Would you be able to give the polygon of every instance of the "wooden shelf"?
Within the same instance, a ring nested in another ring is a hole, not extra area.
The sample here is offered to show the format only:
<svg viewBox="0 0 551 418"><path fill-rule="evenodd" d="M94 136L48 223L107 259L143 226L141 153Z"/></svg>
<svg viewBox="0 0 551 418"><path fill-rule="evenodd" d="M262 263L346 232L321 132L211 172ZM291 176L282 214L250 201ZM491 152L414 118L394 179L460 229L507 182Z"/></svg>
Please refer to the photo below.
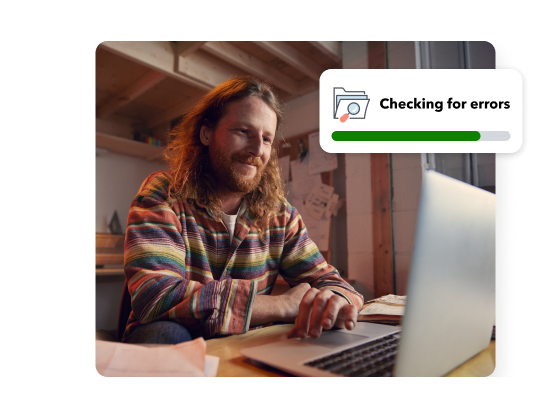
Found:
<svg viewBox="0 0 551 418"><path fill-rule="evenodd" d="M142 158L149 161L156 161L160 162L163 161L163 147L158 147L137 141L97 132L96 135L96 147L108 150L114 153L135 157Z"/></svg>
<svg viewBox="0 0 551 418"><path fill-rule="evenodd" d="M122 268L96 268L96 276L105 276L120 275L124 276L124 269Z"/></svg>

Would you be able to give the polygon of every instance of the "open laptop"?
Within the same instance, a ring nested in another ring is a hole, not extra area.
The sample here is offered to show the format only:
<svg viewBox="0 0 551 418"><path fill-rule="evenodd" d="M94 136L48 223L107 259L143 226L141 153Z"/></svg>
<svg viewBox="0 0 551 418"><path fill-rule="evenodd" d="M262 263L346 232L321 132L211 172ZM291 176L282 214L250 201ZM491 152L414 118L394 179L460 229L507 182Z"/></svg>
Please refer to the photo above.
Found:
<svg viewBox="0 0 551 418"><path fill-rule="evenodd" d="M291 339L241 350L242 355L294 375L307 376L443 376L487 347L490 341L495 317L495 195L433 171L424 171L415 240L408 281L406 310L400 327L372 323L358 322L354 330L333 330L325 332L317 339Z"/></svg>

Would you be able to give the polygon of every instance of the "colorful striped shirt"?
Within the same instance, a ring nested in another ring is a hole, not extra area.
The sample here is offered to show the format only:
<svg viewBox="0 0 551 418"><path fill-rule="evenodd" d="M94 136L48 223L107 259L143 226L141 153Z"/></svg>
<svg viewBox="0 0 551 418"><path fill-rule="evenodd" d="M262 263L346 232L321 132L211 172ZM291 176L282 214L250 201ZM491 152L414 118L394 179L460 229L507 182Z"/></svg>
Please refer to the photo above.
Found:
<svg viewBox="0 0 551 418"><path fill-rule="evenodd" d="M123 338L123 342L137 326L154 321L167 320L179 322L192 332L207 338L217 335L240 334L248 331L254 299L257 294L270 295L279 272L291 287L305 282L319 289L330 289L361 310L364 298L342 279L335 268L327 264L317 247L309 237L303 221L296 209L288 204L277 214L267 232L265 242L261 241L247 210L237 220L232 241L223 222L215 220L208 209L177 197L168 198L170 175L165 172L157 172L149 176L142 185L130 208L126 234L124 264L127 285L131 298L132 309Z"/></svg>

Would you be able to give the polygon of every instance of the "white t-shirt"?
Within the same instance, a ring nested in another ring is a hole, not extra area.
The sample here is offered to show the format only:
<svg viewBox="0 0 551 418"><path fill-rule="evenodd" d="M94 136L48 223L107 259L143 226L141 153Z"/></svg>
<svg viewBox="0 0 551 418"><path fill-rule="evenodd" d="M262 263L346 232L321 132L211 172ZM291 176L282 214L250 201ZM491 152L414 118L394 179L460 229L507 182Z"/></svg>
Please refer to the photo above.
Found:
<svg viewBox="0 0 551 418"><path fill-rule="evenodd" d="M222 213L222 220L228 230L230 238L230 243L232 242L234 234L235 229L235 225L238 217L245 212L247 205L245 201L243 200L238 210L237 214L233 215L228 215L223 212Z"/></svg>

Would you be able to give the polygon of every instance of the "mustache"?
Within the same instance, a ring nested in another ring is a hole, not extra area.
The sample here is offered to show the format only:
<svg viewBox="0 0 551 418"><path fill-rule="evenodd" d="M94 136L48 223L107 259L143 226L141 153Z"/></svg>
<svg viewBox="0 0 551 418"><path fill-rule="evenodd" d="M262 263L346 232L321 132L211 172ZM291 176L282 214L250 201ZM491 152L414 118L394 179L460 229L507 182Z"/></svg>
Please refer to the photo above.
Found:
<svg viewBox="0 0 551 418"><path fill-rule="evenodd" d="M261 168L263 164L262 165L262 161L259 157L255 157L248 155L235 155L233 156L232 157L232 161L236 161L238 162L250 164L256 166L257 168Z"/></svg>

